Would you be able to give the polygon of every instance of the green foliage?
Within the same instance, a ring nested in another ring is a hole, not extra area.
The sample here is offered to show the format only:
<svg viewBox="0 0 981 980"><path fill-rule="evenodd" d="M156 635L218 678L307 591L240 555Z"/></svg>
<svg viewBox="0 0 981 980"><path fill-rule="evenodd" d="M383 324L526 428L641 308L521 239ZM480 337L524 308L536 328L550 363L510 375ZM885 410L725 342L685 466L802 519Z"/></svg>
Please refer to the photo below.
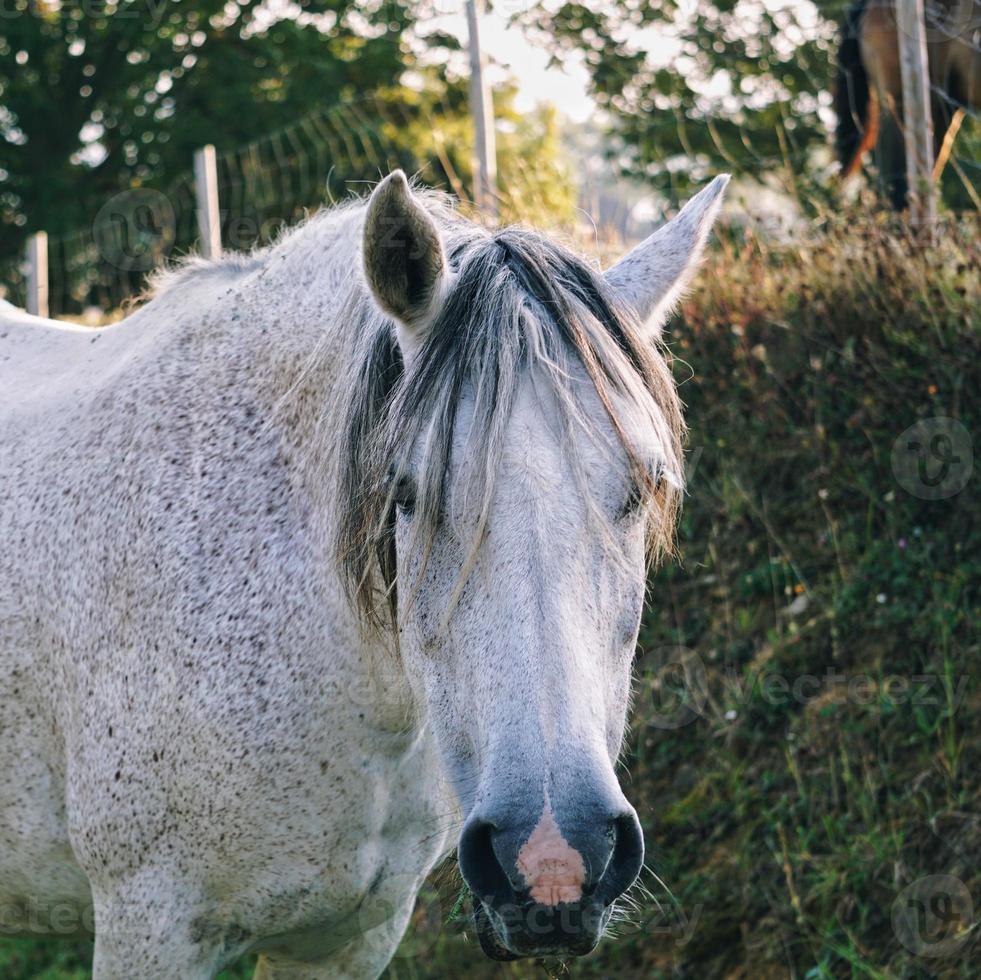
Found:
<svg viewBox="0 0 981 980"><path fill-rule="evenodd" d="M421 40L415 26L433 13L430 4L399 0L367 5L357 0L310 0L274 16L257 0L196 4L151 0L52 5L35 0L13 0L0 21L0 286L15 303L24 302L20 263L26 234L39 228L49 232L50 306L53 316L77 314L92 305L111 310L142 289L145 264L134 269L119 257L148 254L150 266L194 247L197 235L191 163L194 150L209 142L216 146L223 244L234 251L268 243L280 230L325 203L365 191L370 181L399 166L467 202L472 194L473 127L469 118L467 82L452 71L456 39L432 30ZM548 226L572 221L576 186L562 148L555 113L545 109L526 117L514 110L515 87L503 84L495 93L503 215ZM104 212L99 210L119 192L137 187L143 195ZM50 124L56 104L58 126Z"/></svg>
<svg viewBox="0 0 981 980"><path fill-rule="evenodd" d="M550 48L554 61L584 61L590 73L593 98L615 119L616 155L624 173L645 178L663 190L684 189L720 168L753 175L781 167L798 180L814 167L813 147L826 142L827 123L820 113L832 104L828 90L833 78L834 22L845 3L821 4L826 20L809 4L761 4L724 0L694 5L671 0L646 4L633 0L578 0L564 3L539 2L520 18Z"/></svg>
<svg viewBox="0 0 981 980"><path fill-rule="evenodd" d="M522 115L512 111L499 127L498 144L498 181L502 196L501 220L505 222L520 221L539 228L569 227L573 225L578 197L572 162L563 146L559 116L553 108L544 105L531 115Z"/></svg>
<svg viewBox="0 0 981 980"><path fill-rule="evenodd" d="M0 940L0 975L9 980L78 980L89 980L91 972L92 943L83 941L17 940Z"/></svg>
<svg viewBox="0 0 981 980"><path fill-rule="evenodd" d="M839 27L852 0L820 0L810 3L717 0L695 4L671 0L652 3L637 0L540 0L516 17L549 49L554 63L585 64L591 79L591 94L610 119L609 153L625 175L642 178L663 192L682 197L710 175L723 170L779 185L816 213L834 201L836 193L829 136L836 122L832 109ZM962 128L942 184L943 197L952 209L977 210L981 206L978 149L981 132L975 111Z"/></svg>
<svg viewBox="0 0 981 980"><path fill-rule="evenodd" d="M274 19L260 0L178 2L135 0L91 4L9 0L0 19L0 228L0 259L19 249L25 232L42 228L55 235L88 224L103 200L123 187L155 184L189 168L193 151L209 141L224 151L279 129L312 111L391 89L414 61L407 39L414 23L413 4L403 0L368 6L353 0L300 0L298 18ZM441 35L430 43L446 46L451 41Z"/></svg>

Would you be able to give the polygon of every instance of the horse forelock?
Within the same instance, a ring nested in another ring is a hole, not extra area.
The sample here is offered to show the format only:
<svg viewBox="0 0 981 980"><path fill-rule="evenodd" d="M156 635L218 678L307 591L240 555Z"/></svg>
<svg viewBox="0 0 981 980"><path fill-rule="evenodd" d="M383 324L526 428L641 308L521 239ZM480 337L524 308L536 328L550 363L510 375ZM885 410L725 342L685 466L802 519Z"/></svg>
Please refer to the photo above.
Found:
<svg viewBox="0 0 981 980"><path fill-rule="evenodd" d="M656 560L671 549L681 492L683 422L679 400L665 356L643 337L631 314L612 296L598 273L566 250L531 231L513 227L491 233L463 221L448 220L443 230L455 281L407 369L399 349L393 325L361 294L352 311L362 340L353 366L355 393L347 398L344 444L338 458L340 495L337 528L337 555L350 596L368 626L381 628L395 613L394 487L416 451L417 503L414 521L416 540L428 555L444 508L457 414L465 391L474 405L468 436L467 496L479 514L467 564L459 576L458 595L484 534L508 423L522 380L529 375L554 395L563 435L596 427L583 410L575 379L584 369L640 484L648 516L649 557ZM655 480L631 439L627 413L635 408L655 425L668 480ZM589 497L589 483L581 478L579 487Z"/></svg>

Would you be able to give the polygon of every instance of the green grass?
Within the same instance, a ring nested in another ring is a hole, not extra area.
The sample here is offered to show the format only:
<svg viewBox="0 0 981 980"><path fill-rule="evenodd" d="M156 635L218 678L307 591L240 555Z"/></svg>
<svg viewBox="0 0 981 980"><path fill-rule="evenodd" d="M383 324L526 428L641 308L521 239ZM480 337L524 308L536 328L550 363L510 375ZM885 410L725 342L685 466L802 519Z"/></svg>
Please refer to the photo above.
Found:
<svg viewBox="0 0 981 980"><path fill-rule="evenodd" d="M938 249L921 254L868 218L829 224L800 246L776 248L754 238L730 238L712 258L669 333L691 429L690 493L680 531L680 559L657 572L641 636L636 704L622 779L644 822L651 858L636 912L592 957L568 963L494 964L482 959L464 916L447 922L459 891L452 867L436 883L443 916L417 915L414 929L386 975L391 980L568 976L577 978L962 977L976 976L977 930L942 958L916 955L901 944L891 917L907 886L926 875L955 875L981 907L981 702L977 682L981 531L978 470L961 492L947 500L925 500L906 491L893 473L890 454L899 435L918 419L951 415L973 434L981 432L981 257L977 225L946 229ZM0 977L85 978L85 945L0 942ZM685 707L689 723L667 730L656 719ZM921 674L930 680L915 698L900 686ZM664 669L683 649L686 668Z"/></svg>

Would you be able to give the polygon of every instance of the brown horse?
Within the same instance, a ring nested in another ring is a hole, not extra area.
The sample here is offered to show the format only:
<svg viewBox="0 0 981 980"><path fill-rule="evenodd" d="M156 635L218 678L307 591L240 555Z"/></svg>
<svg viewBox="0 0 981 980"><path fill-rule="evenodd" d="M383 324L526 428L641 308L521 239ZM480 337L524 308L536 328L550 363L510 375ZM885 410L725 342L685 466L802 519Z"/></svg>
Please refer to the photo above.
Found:
<svg viewBox="0 0 981 980"><path fill-rule="evenodd" d="M907 188L903 122L902 88L895 8L893 0L856 0L846 15L838 57L836 104L838 119L836 142L844 178L860 171L864 154L874 149L881 187L894 207L900 210L906 206ZM926 25L935 159L934 178L938 177L945 163L966 110L981 108L981 0L926 0Z"/></svg>

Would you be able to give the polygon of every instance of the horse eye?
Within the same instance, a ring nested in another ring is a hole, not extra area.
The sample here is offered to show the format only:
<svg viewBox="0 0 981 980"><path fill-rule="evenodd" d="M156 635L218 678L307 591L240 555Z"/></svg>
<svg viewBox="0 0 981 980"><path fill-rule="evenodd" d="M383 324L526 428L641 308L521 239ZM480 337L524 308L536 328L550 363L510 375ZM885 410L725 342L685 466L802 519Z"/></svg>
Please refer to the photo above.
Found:
<svg viewBox="0 0 981 980"><path fill-rule="evenodd" d="M628 494L617 514L617 521L623 521L636 514L640 507L644 496L640 484L635 480L631 482Z"/></svg>
<svg viewBox="0 0 981 980"><path fill-rule="evenodd" d="M632 479L628 494L617 514L617 521L624 521L633 516L639 511L642 505L649 496L650 492L656 489L660 483L661 477L661 472L659 468L650 476L639 476ZM648 481L652 481L651 485L647 485Z"/></svg>
<svg viewBox="0 0 981 980"><path fill-rule="evenodd" d="M397 509L403 516L411 517L415 510L416 496L416 490L414 480L409 476L403 475L397 479L393 495L393 499Z"/></svg>

